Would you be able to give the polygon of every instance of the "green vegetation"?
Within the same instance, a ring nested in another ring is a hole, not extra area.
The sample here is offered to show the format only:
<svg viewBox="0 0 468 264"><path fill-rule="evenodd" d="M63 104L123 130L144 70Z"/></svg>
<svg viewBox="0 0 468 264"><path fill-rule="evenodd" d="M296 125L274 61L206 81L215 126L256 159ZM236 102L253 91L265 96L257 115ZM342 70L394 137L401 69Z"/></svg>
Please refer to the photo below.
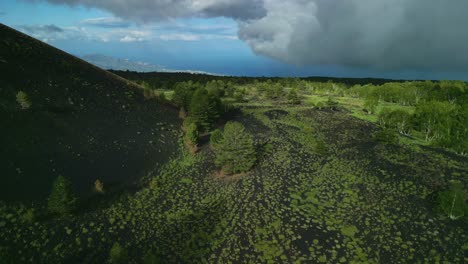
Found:
<svg viewBox="0 0 468 264"><path fill-rule="evenodd" d="M199 135L197 127L195 123L191 123L188 127L184 137L185 139L185 143L192 153L195 153L198 149L198 145L197 147Z"/></svg>
<svg viewBox="0 0 468 264"><path fill-rule="evenodd" d="M162 107L161 103L151 98L146 100L140 88L124 85L121 81L72 63L68 57L52 53L60 65L76 65L71 68L50 69L52 76L41 72L35 76L38 87L23 88L39 111L19 111L13 88L1 91L3 143L2 190L27 196L28 186L41 184L63 172L74 173L73 188L90 190L79 193L80 207L69 217L52 217L47 213L48 203L45 193L31 201L0 202L0 261L27 263L66 263L72 261L104 263L334 263L467 263L468 235L467 211L468 161L466 155L467 84L462 82L402 82L366 79L361 80L306 78L254 78L158 73L139 74L128 72L123 74L145 85L153 94L164 92L181 111L184 135L180 132L176 109ZM10 77L22 66L34 73L33 69L45 67L37 57L37 46L27 49L29 41L11 42L14 38L7 33L0 46L16 55L5 59L17 57L24 61L28 57L18 50L33 57L34 66L12 64L13 73L7 68L1 87L21 87L22 79ZM69 184L59 184L53 196L60 211L69 211ZM92 191L97 178L106 183L104 195ZM198 153L194 156L183 145L197 143ZM291 99L292 90L303 103L295 105ZM99 164L84 171L80 168L94 162ZM35 179L37 175L38 182L25 184L22 179ZM130 184L119 180L135 175ZM54 128L40 130L41 123ZM37 145L49 151L36 152ZM65 76L63 82L53 76ZM49 79L55 81L49 90ZM198 129L197 123L207 125Z"/></svg>
<svg viewBox="0 0 468 264"><path fill-rule="evenodd" d="M223 171L229 174L245 172L251 169L256 160L256 155L252 136L246 132L244 127L241 123L235 122L229 122L225 125L221 140L218 145L214 145L216 156L215 163L222 168Z"/></svg>
<svg viewBox="0 0 468 264"><path fill-rule="evenodd" d="M219 145L222 144L224 136L223 135L222 131L218 129L216 129L211 133L210 140L211 147L214 149L219 148Z"/></svg>
<svg viewBox="0 0 468 264"><path fill-rule="evenodd" d="M109 263L114 264L121 264L128 263L128 254L126 249L122 247L118 242L114 243L110 250L109 255Z"/></svg>
<svg viewBox="0 0 468 264"><path fill-rule="evenodd" d="M64 215L69 214L74 211L76 207L77 199L74 194L72 189L71 182L66 178L62 176L58 176L53 184L51 193L48 200L48 209L51 213L55 214Z"/></svg>
<svg viewBox="0 0 468 264"><path fill-rule="evenodd" d="M287 98L289 103L292 104L300 104L301 102L295 89L291 89L288 94Z"/></svg>
<svg viewBox="0 0 468 264"><path fill-rule="evenodd" d="M32 105L30 100L28 96L25 92L21 91L19 91L16 95L16 99L17 103L21 106L21 108L25 110L25 109L29 109L31 106Z"/></svg>
<svg viewBox="0 0 468 264"><path fill-rule="evenodd" d="M454 180L451 184L449 189L440 193L438 197L438 206L441 211L447 215L450 219L455 220L459 218L464 216L468 211L468 206L465 201L466 199L466 195L460 182Z"/></svg>

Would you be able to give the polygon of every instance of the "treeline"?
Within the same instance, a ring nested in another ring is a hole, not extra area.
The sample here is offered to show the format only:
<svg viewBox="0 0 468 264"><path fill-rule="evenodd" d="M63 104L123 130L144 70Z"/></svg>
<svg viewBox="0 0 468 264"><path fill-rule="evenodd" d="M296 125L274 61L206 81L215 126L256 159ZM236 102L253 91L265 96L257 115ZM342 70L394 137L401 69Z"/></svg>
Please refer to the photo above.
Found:
<svg viewBox="0 0 468 264"><path fill-rule="evenodd" d="M202 74L179 72L152 72L146 73L130 71L123 71L109 70L113 73L151 89L160 89L173 90L178 82L186 82L190 81L204 85L209 82L214 81L220 81L234 85L242 85L267 82L269 81L280 84L284 86L289 86L300 81L309 82L326 83L330 83L330 82L343 84L348 86L357 85L364 85L368 84L379 85L390 82L403 82L405 81L371 78L344 78L322 77L289 78L271 77L253 77L231 76L222 76Z"/></svg>
<svg viewBox="0 0 468 264"><path fill-rule="evenodd" d="M468 87L466 83L458 81L451 81L431 82L428 81L424 82L390 83L379 86L368 85L364 86L354 86L347 90L347 94L354 96L358 96L364 99L364 108L370 113L374 113L381 102L395 103L404 106L414 106L414 111L405 110L404 108L398 109L394 109L387 107L382 107L378 114L378 119L381 126L386 129L391 129L396 131L401 134L409 135L414 131L421 132L424 136L424 140L438 146L452 149L461 154L466 155L468 151Z"/></svg>
<svg viewBox="0 0 468 264"><path fill-rule="evenodd" d="M233 174L246 172L252 168L256 160L256 155L253 138L250 134L246 132L244 126L237 122L227 122L224 127L223 131L215 128L221 117L233 109L230 104L221 100L225 96L234 97L234 89L221 81L211 81L207 85L203 86L198 83L189 82L181 82L176 85L174 90L173 101L180 109L180 117L184 119L182 130L185 132L184 140L184 144L193 155L198 151L200 137L203 135L210 135L210 146L215 155L215 164L221 168L222 173Z"/></svg>
<svg viewBox="0 0 468 264"><path fill-rule="evenodd" d="M327 102L319 102L318 108L324 106L336 107L337 103L331 98L337 96L344 96L360 98L364 101L364 110L369 114L376 114L382 127L405 135L417 134L422 136L424 140L438 146L451 149L463 155L468 154L468 86L466 82L458 81L393 81L382 79L349 79L310 77L312 78L257 78L218 76L184 73L141 73L125 71L116 71L121 76L140 83L148 90L157 89L169 89L174 91L173 102L181 108L182 115L188 115L186 130L190 122L194 123L199 134L209 130L219 117L230 108L229 100L222 100L228 98L237 102L244 102L248 95L250 100L274 100L297 104L301 103L302 95L312 94L330 96ZM400 108L386 107L388 103L409 106Z"/></svg>

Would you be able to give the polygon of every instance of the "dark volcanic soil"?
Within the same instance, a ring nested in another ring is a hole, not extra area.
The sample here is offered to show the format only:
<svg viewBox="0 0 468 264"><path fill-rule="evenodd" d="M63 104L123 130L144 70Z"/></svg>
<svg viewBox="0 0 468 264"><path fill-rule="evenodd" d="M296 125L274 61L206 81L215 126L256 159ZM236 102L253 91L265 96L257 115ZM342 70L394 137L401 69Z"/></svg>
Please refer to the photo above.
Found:
<svg viewBox="0 0 468 264"><path fill-rule="evenodd" d="M145 100L140 88L121 78L93 66L65 53L4 26L0 25L0 175L0 200L11 201L25 200L29 201L47 198L52 182L59 174L70 178L76 191L84 195L91 193L96 178L103 181L105 187L114 186L132 182L166 162L178 147L177 143L179 122L176 109L153 100ZM16 98L18 91L26 92L32 107L23 110Z"/></svg>

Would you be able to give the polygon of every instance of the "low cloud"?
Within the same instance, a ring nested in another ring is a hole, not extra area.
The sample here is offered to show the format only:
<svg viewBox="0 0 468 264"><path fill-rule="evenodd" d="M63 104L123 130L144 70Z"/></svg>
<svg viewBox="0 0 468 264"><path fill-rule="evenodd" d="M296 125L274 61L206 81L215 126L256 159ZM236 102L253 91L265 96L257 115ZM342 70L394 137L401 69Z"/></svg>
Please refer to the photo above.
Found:
<svg viewBox="0 0 468 264"><path fill-rule="evenodd" d="M83 27L59 27L55 25L20 25L15 27L19 29L19 30L31 36L46 42L52 42L60 40L74 40L89 41L108 42L113 41L128 42L142 42L150 40L154 37L152 32L147 30L117 29L108 30L104 32L94 31L90 31Z"/></svg>
<svg viewBox="0 0 468 264"><path fill-rule="evenodd" d="M121 42L127 42L125 43L134 42L142 42L147 40L151 37L151 33L143 31L129 31L125 32L120 32L124 34L125 35L118 40Z"/></svg>
<svg viewBox="0 0 468 264"><path fill-rule="evenodd" d="M110 17L102 17L100 18L92 18L83 20L80 24L88 26L92 26L106 28L127 28L131 26L131 23L127 22L120 18Z"/></svg>
<svg viewBox="0 0 468 264"><path fill-rule="evenodd" d="M182 33L172 33L168 34L163 34L159 36L160 39L166 41L191 41L212 40L217 39L222 40L220 39L229 40L238 40L237 36L233 35L226 35L206 34L202 34Z"/></svg>
<svg viewBox="0 0 468 264"><path fill-rule="evenodd" d="M78 40L82 40L89 39L90 35L85 29L77 27L69 27L63 28L52 24L50 25L21 25L16 27L21 31L31 36L41 40L45 42L52 42L58 40L73 39Z"/></svg>
<svg viewBox="0 0 468 264"><path fill-rule="evenodd" d="M166 41L197 41L201 40L201 37L199 35L191 34L164 34L159 36L160 39Z"/></svg>

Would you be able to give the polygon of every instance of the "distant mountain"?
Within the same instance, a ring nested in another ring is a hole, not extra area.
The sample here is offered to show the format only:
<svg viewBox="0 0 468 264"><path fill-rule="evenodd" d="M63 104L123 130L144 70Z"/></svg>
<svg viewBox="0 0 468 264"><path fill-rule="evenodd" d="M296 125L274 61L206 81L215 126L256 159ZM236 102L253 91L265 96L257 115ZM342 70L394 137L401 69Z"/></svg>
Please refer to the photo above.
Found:
<svg viewBox="0 0 468 264"><path fill-rule="evenodd" d="M146 72L178 72L196 74L205 74L209 75L222 76L219 74L202 71L192 70L183 70L169 69L165 67L158 65L151 64L151 63L135 61L127 59L122 59L104 55L100 54L91 54L87 55L81 56L82 59L100 68L108 70L123 71Z"/></svg>
<svg viewBox="0 0 468 264"><path fill-rule="evenodd" d="M153 72L168 71L164 67L144 62L132 61L128 59L122 59L103 55L99 54L92 54L88 55L85 55L81 57L84 60L99 67L104 69L121 70L125 70L141 72Z"/></svg>

